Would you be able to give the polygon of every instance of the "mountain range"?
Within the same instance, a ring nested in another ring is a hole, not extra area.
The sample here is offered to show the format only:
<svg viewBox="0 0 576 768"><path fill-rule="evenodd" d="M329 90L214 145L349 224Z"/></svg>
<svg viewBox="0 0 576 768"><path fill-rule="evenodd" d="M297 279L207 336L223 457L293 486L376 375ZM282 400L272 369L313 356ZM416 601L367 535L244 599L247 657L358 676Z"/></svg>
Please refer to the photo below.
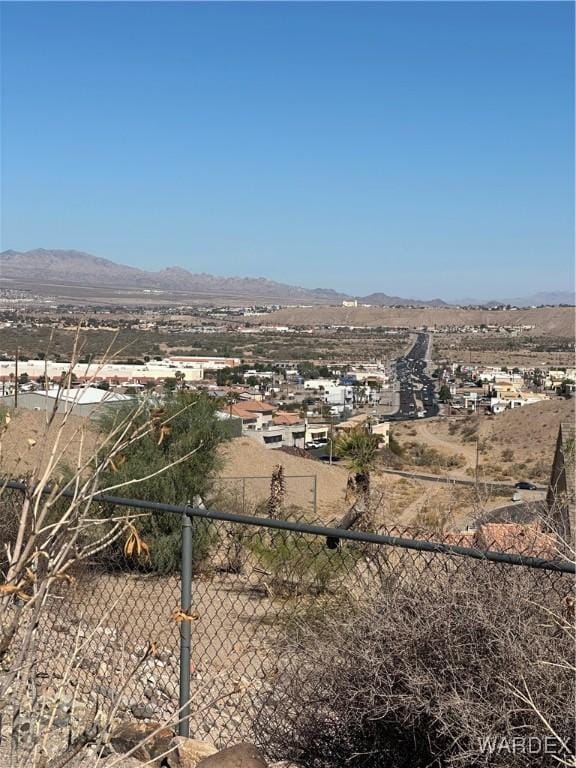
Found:
<svg viewBox="0 0 576 768"><path fill-rule="evenodd" d="M0 277L27 282L43 282L118 289L142 289L166 291L173 293L200 294L216 298L230 297L257 300L274 300L288 302L338 304L352 296L327 288L310 289L278 282L261 277L223 277L202 273L193 273L175 265L158 271L150 271L118 263L77 250L49 250L41 248L27 251L6 250L0 253ZM567 292L539 293L526 298L481 301L468 299L452 303L462 305L500 303L507 303L517 306L526 306L544 304L574 303L574 293ZM363 297L356 297L359 303L384 306L408 306L439 307L451 305L441 299L423 300L392 296L379 291Z"/></svg>
<svg viewBox="0 0 576 768"><path fill-rule="evenodd" d="M320 288L310 289L277 282L261 277L221 277L203 273L194 273L177 266L168 267L158 271L149 271L121 264L80 251L35 249L28 251L7 250L0 253L0 277L25 281L62 283L107 288L138 288L187 293L204 294L215 297L243 297L253 299L275 299L289 301L320 303L339 303L351 296L331 289ZM440 306L445 304L441 300L423 301L391 296L381 293L376 293L359 299L360 302L385 305L398 305Z"/></svg>

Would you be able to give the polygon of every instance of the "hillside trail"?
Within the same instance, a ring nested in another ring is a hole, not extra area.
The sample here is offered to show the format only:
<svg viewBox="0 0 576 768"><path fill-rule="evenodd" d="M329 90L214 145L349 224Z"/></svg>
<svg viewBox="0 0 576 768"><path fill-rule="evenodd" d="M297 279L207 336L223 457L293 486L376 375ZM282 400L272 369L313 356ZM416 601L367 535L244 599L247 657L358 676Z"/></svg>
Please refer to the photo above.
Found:
<svg viewBox="0 0 576 768"><path fill-rule="evenodd" d="M418 438L421 438L430 447L452 454L462 454L466 461L467 467L474 467L476 460L476 443L463 443L461 439L448 437L439 433L439 423L429 421L418 425ZM442 474L448 476L463 476L465 472L465 467L459 467L443 471Z"/></svg>

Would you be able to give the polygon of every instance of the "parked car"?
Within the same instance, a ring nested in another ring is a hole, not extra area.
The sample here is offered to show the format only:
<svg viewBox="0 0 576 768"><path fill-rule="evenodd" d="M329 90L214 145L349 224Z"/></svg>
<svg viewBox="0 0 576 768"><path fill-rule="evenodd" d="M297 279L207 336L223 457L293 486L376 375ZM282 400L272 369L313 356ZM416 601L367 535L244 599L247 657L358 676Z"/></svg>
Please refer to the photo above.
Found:
<svg viewBox="0 0 576 768"><path fill-rule="evenodd" d="M514 487L518 489L527 490L536 490L538 489L536 485L527 481L520 481L516 483Z"/></svg>

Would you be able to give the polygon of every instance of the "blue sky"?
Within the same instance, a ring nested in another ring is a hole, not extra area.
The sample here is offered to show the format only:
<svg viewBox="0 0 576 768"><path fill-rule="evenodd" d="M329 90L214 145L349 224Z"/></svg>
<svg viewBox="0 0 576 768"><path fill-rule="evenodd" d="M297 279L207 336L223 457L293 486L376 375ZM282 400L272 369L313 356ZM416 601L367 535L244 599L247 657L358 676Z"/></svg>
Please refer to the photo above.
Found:
<svg viewBox="0 0 576 768"><path fill-rule="evenodd" d="M568 2L208 3L22 3L2 3L2 248L72 248L152 270L174 265L217 274L259 275L311 287L330 287L360 294L378 290L407 297L516 296L539 290L569 289L573 284L574 208L574 5Z"/></svg>

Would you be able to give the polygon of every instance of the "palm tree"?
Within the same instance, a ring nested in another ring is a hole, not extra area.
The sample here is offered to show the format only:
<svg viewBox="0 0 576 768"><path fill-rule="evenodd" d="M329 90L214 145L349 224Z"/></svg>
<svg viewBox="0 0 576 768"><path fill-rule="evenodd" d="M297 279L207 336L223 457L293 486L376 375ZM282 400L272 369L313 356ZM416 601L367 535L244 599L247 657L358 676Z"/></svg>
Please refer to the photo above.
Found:
<svg viewBox="0 0 576 768"><path fill-rule="evenodd" d="M359 523L361 528L371 531L375 528L370 501L370 474L376 465L379 441L378 436L370 432L364 424L346 433L342 433L334 442L334 453L344 459L353 474L349 477L348 486L356 495L356 499L337 525L338 528L349 529ZM336 549L339 544L339 538L327 537L327 548Z"/></svg>
<svg viewBox="0 0 576 768"><path fill-rule="evenodd" d="M378 452L379 438L362 425L342 434L334 441L334 450L336 455L345 460L354 475L354 485L358 494L364 497L366 501L370 494L370 473L376 463Z"/></svg>
<svg viewBox="0 0 576 768"><path fill-rule="evenodd" d="M275 519L280 519L286 492L286 488L283 465L278 464L273 469L270 486L270 494L267 503L267 509L269 517Z"/></svg>

